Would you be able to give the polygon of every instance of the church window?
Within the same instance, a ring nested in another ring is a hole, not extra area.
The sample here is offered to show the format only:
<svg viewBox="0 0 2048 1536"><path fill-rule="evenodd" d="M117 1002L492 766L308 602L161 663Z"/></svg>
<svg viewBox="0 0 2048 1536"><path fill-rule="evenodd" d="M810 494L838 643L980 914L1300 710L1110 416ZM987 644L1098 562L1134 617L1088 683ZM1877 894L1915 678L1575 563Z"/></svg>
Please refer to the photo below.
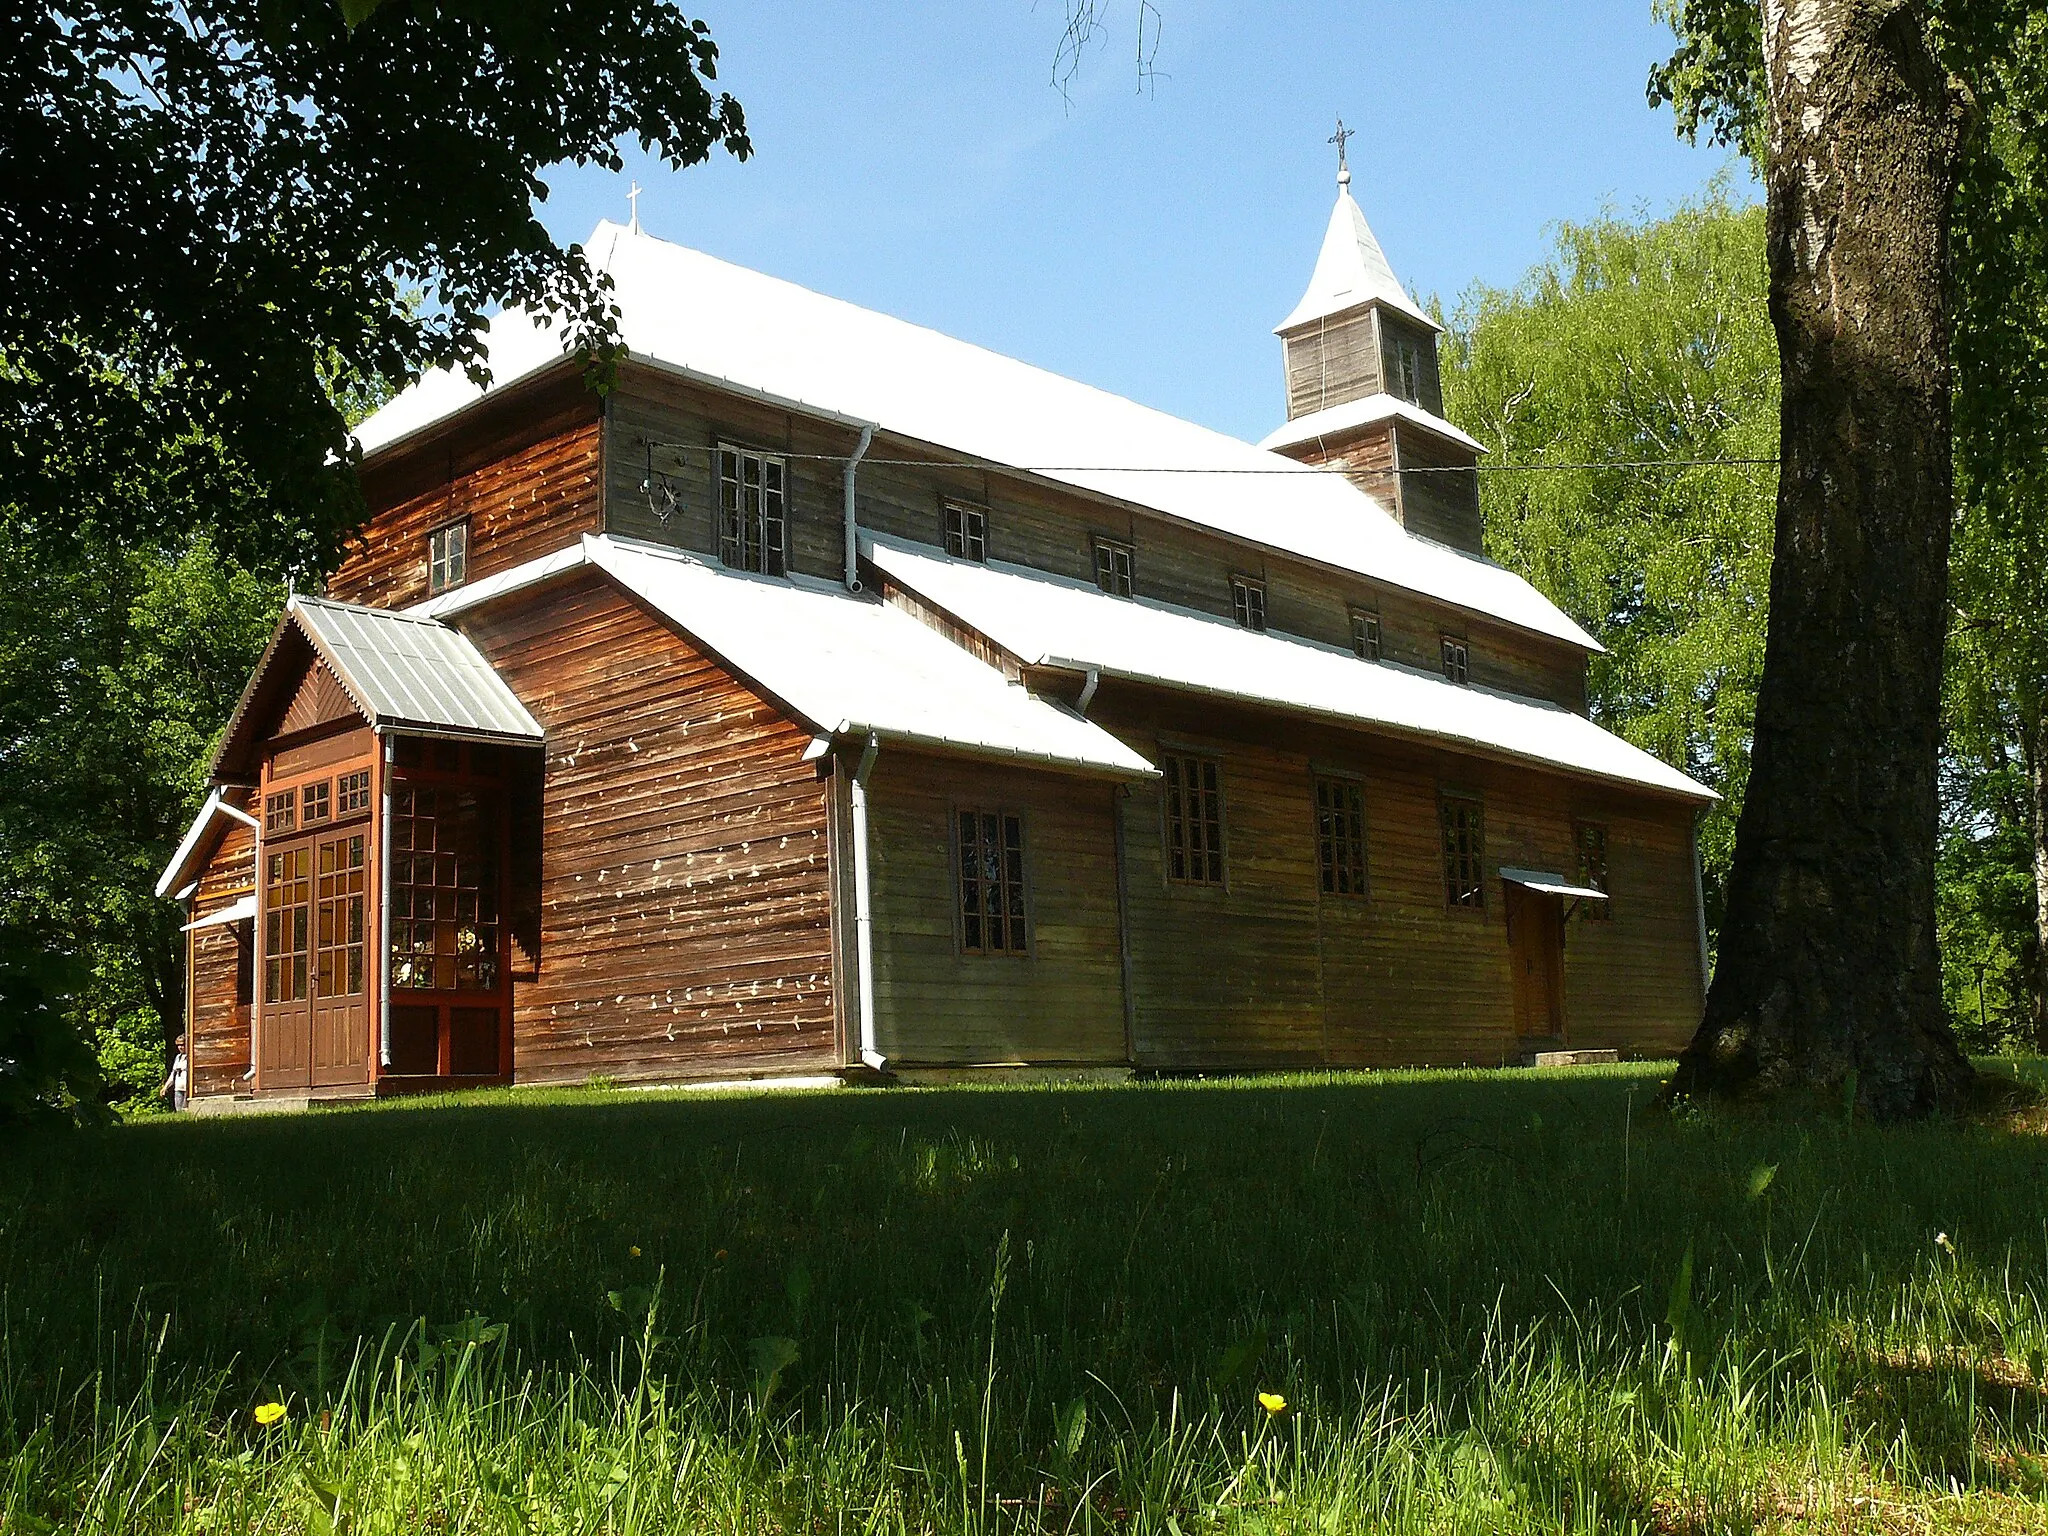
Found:
<svg viewBox="0 0 2048 1536"><path fill-rule="evenodd" d="M720 559L729 568L776 576L786 575L786 464L782 458L729 445L721 445L718 451L720 491Z"/></svg>
<svg viewBox="0 0 2048 1536"><path fill-rule="evenodd" d="M1368 610L1353 609L1351 613L1351 631L1354 651L1359 658L1370 661L1380 661L1382 652L1381 625L1379 615Z"/></svg>
<svg viewBox="0 0 2048 1536"><path fill-rule="evenodd" d="M961 947L965 953L988 955L1022 955L1028 953L1029 939L1023 866L1024 834L1022 817L1014 812L962 810L957 815L957 851Z"/></svg>
<svg viewBox="0 0 2048 1536"><path fill-rule="evenodd" d="M1365 819L1362 784L1356 780L1331 776L1318 776L1315 781L1316 820L1321 889L1326 895L1363 896L1367 894L1366 875Z"/></svg>
<svg viewBox="0 0 2048 1536"><path fill-rule="evenodd" d="M1466 641L1447 635L1441 638L1442 671L1445 677L1455 684L1464 685L1469 683L1469 648Z"/></svg>
<svg viewBox="0 0 2048 1536"><path fill-rule="evenodd" d="M1233 616L1240 627L1255 632L1263 633L1266 628L1266 590L1262 581L1246 577L1233 577L1231 581Z"/></svg>
<svg viewBox="0 0 2048 1536"><path fill-rule="evenodd" d="M1102 591L1116 597L1129 598L1134 595L1132 545L1103 538L1096 538L1094 545L1097 585Z"/></svg>
<svg viewBox="0 0 2048 1536"><path fill-rule="evenodd" d="M954 557L979 562L986 561L987 515L985 509L949 502L945 507L945 546L948 554Z"/></svg>
<svg viewBox="0 0 2048 1536"><path fill-rule="evenodd" d="M1440 797L1440 824L1442 836L1447 906L1454 908L1483 909L1485 905L1483 806L1478 799L1446 793Z"/></svg>
<svg viewBox="0 0 2048 1536"><path fill-rule="evenodd" d="M1220 766L1214 758L1170 753L1161 757L1165 799L1168 876L1175 883L1218 885L1224 884L1224 857Z"/></svg>
<svg viewBox="0 0 2048 1536"><path fill-rule="evenodd" d="M1388 352L1389 390L1400 398L1411 403L1420 403L1421 363L1420 349L1412 337L1396 334L1391 337Z"/></svg>
<svg viewBox="0 0 2048 1536"><path fill-rule="evenodd" d="M468 519L462 519L433 530L429 535L429 557L428 588L430 593L438 593L461 584L466 579L469 536Z"/></svg>
<svg viewBox="0 0 2048 1536"><path fill-rule="evenodd" d="M1607 830L1604 825L1588 822L1579 822L1574 824L1574 839L1577 856L1579 884L1604 893L1608 892ZM1589 920L1605 920L1611 916L1611 902L1587 900L1580 903L1579 910Z"/></svg>

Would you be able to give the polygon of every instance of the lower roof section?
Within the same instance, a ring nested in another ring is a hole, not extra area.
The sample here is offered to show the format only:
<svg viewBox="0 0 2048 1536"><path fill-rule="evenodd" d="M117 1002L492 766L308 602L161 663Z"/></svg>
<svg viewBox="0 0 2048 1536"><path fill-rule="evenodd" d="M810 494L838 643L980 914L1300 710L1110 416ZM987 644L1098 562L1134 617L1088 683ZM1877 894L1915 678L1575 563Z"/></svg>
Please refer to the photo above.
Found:
<svg viewBox="0 0 2048 1536"><path fill-rule="evenodd" d="M821 735L898 743L973 756L1125 778L1151 777L1156 771L1144 757L1070 709L1035 695L902 610L805 578L772 578L737 572L685 553L604 535L585 535L580 544L424 603L411 612L446 620L497 598L584 570L600 571Z"/></svg>
<svg viewBox="0 0 2048 1536"><path fill-rule="evenodd" d="M870 534L861 548L878 569L897 584L1026 664L1119 678L1385 731L1704 802L1718 798L1715 792L1577 713L1549 703L1470 686L1394 663L1362 661L1350 653L1274 633L1253 633L1225 620L1155 603L1107 596L1093 586L1016 566L955 560L930 547Z"/></svg>

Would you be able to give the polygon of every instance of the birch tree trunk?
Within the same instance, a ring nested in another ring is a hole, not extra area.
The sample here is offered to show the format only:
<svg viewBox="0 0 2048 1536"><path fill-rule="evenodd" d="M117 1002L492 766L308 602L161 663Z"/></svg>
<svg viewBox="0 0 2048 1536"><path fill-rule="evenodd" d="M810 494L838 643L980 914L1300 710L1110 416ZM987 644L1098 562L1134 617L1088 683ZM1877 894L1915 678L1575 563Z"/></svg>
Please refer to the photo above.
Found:
<svg viewBox="0 0 2048 1536"><path fill-rule="evenodd" d="M2034 902L2035 946L2033 974L2030 978L2033 1032L2037 1049L2048 1052L2048 703L2035 708L2023 728L2025 735L2025 763L2028 785Z"/></svg>
<svg viewBox="0 0 2048 1536"><path fill-rule="evenodd" d="M1717 969L1700 1028L1681 1062L1673 1090L1733 1098L1853 1089L1859 1108L1882 1119L1926 1113L1956 1095L1972 1075L1944 1020L1935 927L1939 711L1952 494L1946 240L1964 117L1963 99L1933 54L1919 9L1900 0L1763 0L1769 138L1767 184L1769 292L1783 375L1782 452L1769 624L1748 790L1738 829Z"/></svg>

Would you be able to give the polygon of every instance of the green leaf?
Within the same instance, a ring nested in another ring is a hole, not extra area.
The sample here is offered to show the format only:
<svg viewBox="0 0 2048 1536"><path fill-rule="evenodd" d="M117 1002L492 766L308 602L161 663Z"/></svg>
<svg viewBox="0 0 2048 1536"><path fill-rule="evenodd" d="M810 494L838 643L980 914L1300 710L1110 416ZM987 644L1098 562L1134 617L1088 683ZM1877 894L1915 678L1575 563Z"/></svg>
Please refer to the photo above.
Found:
<svg viewBox="0 0 2048 1536"><path fill-rule="evenodd" d="M1771 1187L1778 1169L1777 1164L1764 1164L1760 1163L1751 1170L1747 1182L1748 1195L1752 1200L1761 1198Z"/></svg>
<svg viewBox="0 0 2048 1536"><path fill-rule="evenodd" d="M345 24L351 32L363 24L382 4L384 0L340 0L340 6Z"/></svg>

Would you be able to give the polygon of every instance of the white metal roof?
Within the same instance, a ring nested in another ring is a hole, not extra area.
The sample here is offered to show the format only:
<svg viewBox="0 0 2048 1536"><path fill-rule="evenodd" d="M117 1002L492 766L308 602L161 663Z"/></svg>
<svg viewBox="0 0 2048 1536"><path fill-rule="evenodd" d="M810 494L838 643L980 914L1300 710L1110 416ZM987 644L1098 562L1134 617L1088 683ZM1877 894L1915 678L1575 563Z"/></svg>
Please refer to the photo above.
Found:
<svg viewBox="0 0 2048 1536"><path fill-rule="evenodd" d="M1275 329L1279 334L1359 307L1377 301L1436 332L1441 327L1406 294L1349 188L1349 174L1340 173L1338 195L1309 286L1292 312Z"/></svg>
<svg viewBox="0 0 2048 1536"><path fill-rule="evenodd" d="M1363 662L1350 653L1293 637L1245 631L1231 622L1147 601L1112 598L1091 586L1016 566L955 560L927 547L871 534L862 543L875 565L896 582L1029 664L1087 671L1367 726L1705 801L1717 798L1714 792L1582 716L1558 706L1473 686L1454 685L1439 675L1386 662Z"/></svg>
<svg viewBox="0 0 2048 1536"><path fill-rule="evenodd" d="M246 811L227 800L223 789L215 788L208 794L159 878L154 893L160 898L169 898L180 891L196 874L195 859L202 842L217 820L237 820L254 828L255 819Z"/></svg>
<svg viewBox="0 0 2048 1536"><path fill-rule="evenodd" d="M1409 422L1477 453L1488 452L1484 445L1447 420L1396 396L1384 392L1333 405L1289 421L1261 440L1259 447L1275 451L1390 419Z"/></svg>
<svg viewBox="0 0 2048 1536"><path fill-rule="evenodd" d="M1500 866L1497 872L1503 881L1537 892L1574 900L1604 902L1609 899L1607 892L1566 879L1560 873L1505 866Z"/></svg>
<svg viewBox="0 0 2048 1536"><path fill-rule="evenodd" d="M237 922L253 920L257 914L257 898L252 892L205 916L182 925L182 931L189 932L222 926L228 926Z"/></svg>
<svg viewBox="0 0 2048 1536"><path fill-rule="evenodd" d="M593 265L613 278L625 345L635 357L843 421L875 424L892 435L979 463L1006 466L1439 600L1593 651L1598 642L1523 579L1486 559L1409 535L1379 502L1338 474L1307 467L1217 432L949 337L606 222L586 245ZM459 371L439 371L414 384L362 424L357 437L365 453L378 451L432 426L474 402L482 393ZM562 358L563 335L516 312L493 320L485 344L497 391Z"/></svg>
<svg viewBox="0 0 2048 1536"><path fill-rule="evenodd" d="M308 597L295 597L288 606L371 725L380 730L414 729L519 741L539 741L544 731L466 636L429 618Z"/></svg>
<svg viewBox="0 0 2048 1536"><path fill-rule="evenodd" d="M431 610L450 617L519 588L549 581L579 567L597 568L823 734L917 745L970 755L1136 778L1156 772L1145 758L1065 706L1039 698L906 612L805 578L773 578L737 572L681 552L604 535L586 535L570 560L559 554L539 558L489 584L441 595Z"/></svg>

